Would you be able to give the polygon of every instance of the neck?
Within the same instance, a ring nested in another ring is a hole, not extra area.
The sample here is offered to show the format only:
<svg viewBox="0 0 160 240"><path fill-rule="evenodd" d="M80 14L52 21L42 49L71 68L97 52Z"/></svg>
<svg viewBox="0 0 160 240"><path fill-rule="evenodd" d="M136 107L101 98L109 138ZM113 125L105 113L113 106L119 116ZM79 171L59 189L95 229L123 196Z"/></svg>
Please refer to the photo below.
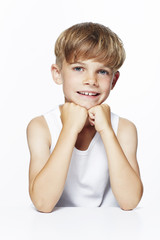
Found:
<svg viewBox="0 0 160 240"><path fill-rule="evenodd" d="M86 122L82 130L79 134L79 135L83 134L81 135L86 134L92 134L90 135L95 134L96 131L94 126L91 126L88 117L86 121Z"/></svg>
<svg viewBox="0 0 160 240"><path fill-rule="evenodd" d="M94 136L95 136L96 132L95 127L90 125L88 118L85 124L85 125L82 130L78 135L77 140L75 146L78 149L83 151L88 149L90 143Z"/></svg>

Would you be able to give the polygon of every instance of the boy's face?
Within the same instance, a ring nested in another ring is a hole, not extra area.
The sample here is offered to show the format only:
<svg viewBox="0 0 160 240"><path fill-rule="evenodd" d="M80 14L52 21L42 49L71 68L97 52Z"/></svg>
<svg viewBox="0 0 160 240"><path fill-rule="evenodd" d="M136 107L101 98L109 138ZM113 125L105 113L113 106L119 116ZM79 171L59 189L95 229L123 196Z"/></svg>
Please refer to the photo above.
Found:
<svg viewBox="0 0 160 240"><path fill-rule="evenodd" d="M119 76L119 72L113 73L111 69L106 66L102 63L93 61L95 59L83 60L85 61L79 60L78 62L70 64L65 61L63 62L61 70L56 69L56 65L52 65L52 71L56 71L56 74L53 73L53 77L57 84L63 83L63 90L65 98L65 102L72 102L88 109L101 104L106 100L109 95L110 91L114 86ZM57 77L57 79L54 78Z"/></svg>

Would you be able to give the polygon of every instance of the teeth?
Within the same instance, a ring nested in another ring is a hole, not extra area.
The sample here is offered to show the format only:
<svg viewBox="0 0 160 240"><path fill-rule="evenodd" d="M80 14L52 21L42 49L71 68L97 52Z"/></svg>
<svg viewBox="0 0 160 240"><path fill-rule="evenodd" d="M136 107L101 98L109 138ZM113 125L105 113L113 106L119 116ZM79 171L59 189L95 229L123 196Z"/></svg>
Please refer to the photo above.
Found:
<svg viewBox="0 0 160 240"><path fill-rule="evenodd" d="M78 92L81 94L91 96L96 96L98 94L96 93L83 92Z"/></svg>

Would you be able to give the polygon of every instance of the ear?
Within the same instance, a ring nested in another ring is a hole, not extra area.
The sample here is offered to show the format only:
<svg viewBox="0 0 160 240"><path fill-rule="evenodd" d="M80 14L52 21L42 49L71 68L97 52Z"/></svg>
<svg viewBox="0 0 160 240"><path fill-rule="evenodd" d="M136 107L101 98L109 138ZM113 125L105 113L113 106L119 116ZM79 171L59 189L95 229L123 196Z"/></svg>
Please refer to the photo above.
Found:
<svg viewBox="0 0 160 240"><path fill-rule="evenodd" d="M118 79L120 75L120 72L118 71L114 73L112 82L111 91L113 89L116 84Z"/></svg>
<svg viewBox="0 0 160 240"><path fill-rule="evenodd" d="M60 67L56 64L52 64L51 69L51 71L52 77L55 83L60 85L60 83L61 85L63 81L62 80Z"/></svg>

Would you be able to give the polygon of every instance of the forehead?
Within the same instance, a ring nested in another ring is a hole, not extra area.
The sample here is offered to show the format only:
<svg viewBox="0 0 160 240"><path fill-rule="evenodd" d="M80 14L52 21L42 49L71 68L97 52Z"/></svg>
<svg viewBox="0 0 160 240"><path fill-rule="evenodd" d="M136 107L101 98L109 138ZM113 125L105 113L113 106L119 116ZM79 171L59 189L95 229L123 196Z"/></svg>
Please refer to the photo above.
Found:
<svg viewBox="0 0 160 240"><path fill-rule="evenodd" d="M114 67L111 65L114 65L116 60L116 55L113 49L108 46L104 45L106 44L101 44L96 42L95 44L93 43L86 42L84 43L82 45L82 43L77 46L71 47L65 51L64 57L68 63L72 63L74 62L90 60L91 59L97 62L102 63L110 67Z"/></svg>
<svg viewBox="0 0 160 240"><path fill-rule="evenodd" d="M65 60L64 59L64 64L73 65L79 64L82 65L87 66L102 67L106 68L111 69L107 63L105 62L96 61L98 60L95 58L85 60L80 58L81 59L74 60L76 61L68 62Z"/></svg>

